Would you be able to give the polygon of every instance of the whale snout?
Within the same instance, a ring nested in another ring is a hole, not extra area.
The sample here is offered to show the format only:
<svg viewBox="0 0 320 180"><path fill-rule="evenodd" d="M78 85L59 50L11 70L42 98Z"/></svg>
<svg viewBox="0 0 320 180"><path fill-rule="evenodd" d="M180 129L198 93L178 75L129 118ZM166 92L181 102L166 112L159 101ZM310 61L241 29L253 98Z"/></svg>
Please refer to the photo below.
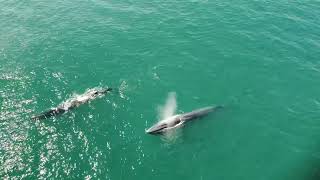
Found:
<svg viewBox="0 0 320 180"><path fill-rule="evenodd" d="M167 129L167 124L163 123L159 124L156 124L148 129L147 128L146 133L151 134L157 134L162 133L162 132L166 127Z"/></svg>

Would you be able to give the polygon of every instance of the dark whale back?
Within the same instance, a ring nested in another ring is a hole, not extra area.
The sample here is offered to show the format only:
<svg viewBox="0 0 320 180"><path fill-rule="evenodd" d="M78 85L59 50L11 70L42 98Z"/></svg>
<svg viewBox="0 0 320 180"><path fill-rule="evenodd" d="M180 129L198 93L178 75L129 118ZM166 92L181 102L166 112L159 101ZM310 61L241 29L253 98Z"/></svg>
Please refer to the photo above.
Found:
<svg viewBox="0 0 320 180"><path fill-rule="evenodd" d="M62 113L66 112L66 110L59 108L54 108L56 109L51 109L38 115L32 117L33 120L47 119L48 118L59 115L60 114L64 114Z"/></svg>
<svg viewBox="0 0 320 180"><path fill-rule="evenodd" d="M207 107L195 110L191 112L186 113L181 115L181 119L186 121L194 119L203 117L204 116L205 116L211 112L212 112L223 107L224 106L209 106L211 107Z"/></svg>

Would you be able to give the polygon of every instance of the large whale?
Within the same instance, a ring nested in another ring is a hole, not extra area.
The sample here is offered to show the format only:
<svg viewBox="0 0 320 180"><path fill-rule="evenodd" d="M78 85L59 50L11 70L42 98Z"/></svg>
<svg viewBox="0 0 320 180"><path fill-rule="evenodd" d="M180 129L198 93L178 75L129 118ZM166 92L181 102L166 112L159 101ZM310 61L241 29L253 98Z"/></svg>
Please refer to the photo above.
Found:
<svg viewBox="0 0 320 180"><path fill-rule="evenodd" d="M151 134L161 134L168 131L168 130L180 127L185 123L191 120L195 119L200 118L209 114L209 113L221 108L223 107L221 106L209 106L211 107L207 107L195 110L194 111L182 114L178 114L167 118L160 121L148 129L147 128L146 133Z"/></svg>
<svg viewBox="0 0 320 180"><path fill-rule="evenodd" d="M62 114L68 111L92 100L103 96L108 92L112 90L112 88L91 88L93 89L88 89L84 94L73 97L67 100L56 107L37 115L33 116L32 115L32 119L36 119L34 120L40 119L44 119L61 114Z"/></svg>

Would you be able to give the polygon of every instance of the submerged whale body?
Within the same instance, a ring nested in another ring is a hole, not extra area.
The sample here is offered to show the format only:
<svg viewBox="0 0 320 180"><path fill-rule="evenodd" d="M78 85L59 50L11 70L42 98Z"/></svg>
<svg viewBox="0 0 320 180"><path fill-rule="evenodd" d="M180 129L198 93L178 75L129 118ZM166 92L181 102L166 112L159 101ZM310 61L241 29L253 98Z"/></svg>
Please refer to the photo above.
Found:
<svg viewBox="0 0 320 180"><path fill-rule="evenodd" d="M62 103L58 106L42 113L38 115L33 116L32 119L36 119L34 120L41 119L45 119L58 115L62 114L70 110L90 101L100 97L104 96L107 92L112 90L112 88L95 88L87 90L84 94L83 94L69 99Z"/></svg>
<svg viewBox="0 0 320 180"><path fill-rule="evenodd" d="M146 133L151 134L161 134L175 128L181 127L183 124L191 120L195 119L200 118L209 114L209 113L221 108L223 107L221 106L209 106L211 107L207 107L195 110L194 111L182 114L179 114L171 116L165 119L160 121L148 129L147 128Z"/></svg>

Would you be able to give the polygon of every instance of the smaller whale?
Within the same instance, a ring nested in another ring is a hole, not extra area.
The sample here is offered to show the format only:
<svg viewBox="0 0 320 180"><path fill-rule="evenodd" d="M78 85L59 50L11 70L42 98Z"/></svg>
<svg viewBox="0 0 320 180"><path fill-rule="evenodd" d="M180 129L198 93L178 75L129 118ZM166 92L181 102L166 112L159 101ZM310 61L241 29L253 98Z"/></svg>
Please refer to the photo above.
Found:
<svg viewBox="0 0 320 180"><path fill-rule="evenodd" d="M35 120L41 119L45 119L62 114L70 110L90 101L103 96L108 92L112 90L112 88L94 88L88 90L83 94L69 99L62 103L58 106L42 113L38 115L32 116L31 118Z"/></svg>
<svg viewBox="0 0 320 180"><path fill-rule="evenodd" d="M146 133L151 134L161 134L170 130L173 129L180 127L185 123L191 120L200 118L209 114L209 113L221 108L223 107L221 106L209 106L211 107L207 107L195 110L194 111L182 114L178 114L173 116L171 116L165 119L160 121L148 129L147 128Z"/></svg>

